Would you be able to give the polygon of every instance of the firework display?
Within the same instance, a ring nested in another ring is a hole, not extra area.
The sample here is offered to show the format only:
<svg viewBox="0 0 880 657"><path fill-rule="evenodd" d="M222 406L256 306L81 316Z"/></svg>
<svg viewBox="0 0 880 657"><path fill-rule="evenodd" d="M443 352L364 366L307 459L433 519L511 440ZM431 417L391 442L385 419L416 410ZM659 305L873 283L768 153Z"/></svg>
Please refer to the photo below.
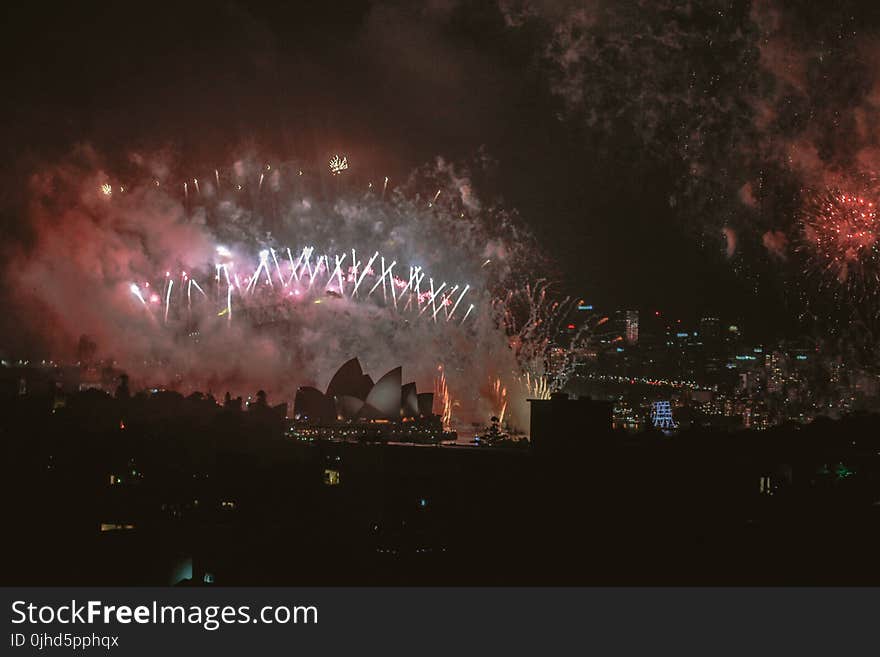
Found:
<svg viewBox="0 0 880 657"><path fill-rule="evenodd" d="M238 273L231 253L226 247L218 246L216 264L209 295L198 281L195 273L180 272L176 289L174 278L167 271L163 285L165 305L158 309L162 296L152 295L150 304L145 300L137 283L131 283L131 292L142 304L162 316L164 323L174 319L189 320L201 311L209 313L217 306L216 316L232 322L234 301L242 308L244 318L266 317L274 309L279 319L289 314L293 303L323 303L325 299L370 300L376 292L376 300L397 312L412 313L414 320L423 317L427 320L464 323L466 317L456 316L460 304L470 289L470 285L450 284L444 281L438 284L418 266L410 266L407 279L394 275L396 260L386 264L385 257L376 252L364 263L358 258L356 248L349 253L316 255L315 247L307 246L295 258L290 248L285 249L280 258L273 248L260 251L257 266L245 266L246 276ZM176 306L172 315L172 300Z"/></svg>
<svg viewBox="0 0 880 657"><path fill-rule="evenodd" d="M494 412L494 417L498 417L498 423L503 424L509 401L507 388L503 384L500 377L496 377L491 383L491 387Z"/></svg>
<svg viewBox="0 0 880 657"><path fill-rule="evenodd" d="M551 294L546 281L539 281L533 285L529 284L508 291L504 297L495 300L495 306L518 364L520 374L516 378L517 385L531 398L548 399L551 393L562 389L570 377L577 356L587 345L595 327L608 318L599 319L597 323L589 322L568 326L569 318L578 305L576 301L568 297L558 299Z"/></svg>
<svg viewBox="0 0 880 657"><path fill-rule="evenodd" d="M808 266L805 272L808 276L817 278L820 287L829 288L834 296L847 303L863 303L876 297L880 280L880 220L874 200L870 197L851 194L835 189L831 189L808 197L802 219L802 251L806 254Z"/></svg>
<svg viewBox="0 0 880 657"><path fill-rule="evenodd" d="M440 417L443 428L448 430L452 425L452 409L453 403L451 398L445 373L443 366L439 364L437 374L434 383L434 389L435 409Z"/></svg>
<svg viewBox="0 0 880 657"><path fill-rule="evenodd" d="M527 397L543 398L563 385L581 334L561 349L554 334L571 308L571 300L553 301L547 282L524 285L540 262L539 251L512 215L496 207L484 208L473 192L467 171L440 160L419 170L396 187L383 175L381 188L341 156L332 157L330 171L296 161L270 163L244 159L229 167L210 167L208 175L187 175L177 184L166 169L146 166L122 176L110 176L98 168L62 167L46 174L58 191L35 206L33 220L40 228L37 249L21 257L12 270L24 287L34 280L51 279L38 303L61 318L57 348L87 336L98 345L98 356L129 373L136 385L245 394L260 388L288 400L301 385L325 386L342 357L360 357L372 370L401 364L421 387L435 387L438 412L445 428L497 418L515 428L527 430ZM71 253L70 245L79 234L90 234L87 244ZM322 181L337 179L331 193Z"/></svg>
<svg viewBox="0 0 880 657"><path fill-rule="evenodd" d="M333 156L330 160L329 165L330 170L333 175L337 175L348 169L348 164L347 157L338 155Z"/></svg>

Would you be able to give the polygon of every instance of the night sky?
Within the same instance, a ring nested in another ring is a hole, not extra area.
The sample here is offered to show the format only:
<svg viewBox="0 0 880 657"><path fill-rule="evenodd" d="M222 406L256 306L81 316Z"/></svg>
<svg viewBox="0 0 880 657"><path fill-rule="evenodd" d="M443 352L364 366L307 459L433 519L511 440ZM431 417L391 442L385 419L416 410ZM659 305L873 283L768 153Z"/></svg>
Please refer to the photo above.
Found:
<svg viewBox="0 0 880 657"><path fill-rule="evenodd" d="M28 240L22 194L29 171L68 153L76 143L90 143L111 161L137 149L168 149L181 167L226 165L245 149L273 158L322 158L329 152L346 152L354 166L398 178L439 155L454 162L485 154L492 163L476 180L483 198L497 198L518 211L560 267L564 289L607 307L665 308L688 319L711 313L742 322L755 334L789 330L800 309L788 288L796 270L797 214L803 189L866 184L880 159L877 128L880 109L878 8L842 0L820 10L815 2L502 2L307 3L195 2L3 6L3 222L10 241Z"/></svg>

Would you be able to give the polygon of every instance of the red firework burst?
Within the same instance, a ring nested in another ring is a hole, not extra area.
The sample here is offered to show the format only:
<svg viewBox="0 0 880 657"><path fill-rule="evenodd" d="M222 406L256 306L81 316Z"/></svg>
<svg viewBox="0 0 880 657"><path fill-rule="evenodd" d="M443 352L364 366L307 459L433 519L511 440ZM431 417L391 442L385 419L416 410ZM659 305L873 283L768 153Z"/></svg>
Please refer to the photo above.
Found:
<svg viewBox="0 0 880 657"><path fill-rule="evenodd" d="M836 190L827 190L809 198L802 219L802 249L808 256L807 273L818 274L825 285L838 287L849 292L849 296L863 297L867 295L876 296L880 272L880 218L877 206L873 199Z"/></svg>

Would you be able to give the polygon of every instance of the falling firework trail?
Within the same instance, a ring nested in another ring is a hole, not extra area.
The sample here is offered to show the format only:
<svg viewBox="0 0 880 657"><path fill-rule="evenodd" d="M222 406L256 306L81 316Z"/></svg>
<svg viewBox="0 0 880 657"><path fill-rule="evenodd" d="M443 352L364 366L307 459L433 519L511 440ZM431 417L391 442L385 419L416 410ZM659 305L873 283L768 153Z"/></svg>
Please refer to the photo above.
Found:
<svg viewBox="0 0 880 657"><path fill-rule="evenodd" d="M369 260L367 264L362 271L360 277L358 277L352 292L352 297L356 296L360 285L364 278L370 270L371 267L376 258L380 255L376 252Z"/></svg>
<svg viewBox="0 0 880 657"><path fill-rule="evenodd" d="M173 280L169 278L168 281L167 294L166 292L165 310L164 319L167 324L168 319L170 304L171 293L173 285Z"/></svg>
<svg viewBox="0 0 880 657"><path fill-rule="evenodd" d="M447 321L451 321L454 316L456 310L461 301L470 288L470 284L467 284L459 296L447 318Z"/></svg>
<svg viewBox="0 0 880 657"><path fill-rule="evenodd" d="M273 259L276 269L280 284L284 287L286 285L281 270L278 259L277 260L276 254L274 249L270 249L271 255Z"/></svg>
<svg viewBox="0 0 880 657"><path fill-rule="evenodd" d="M442 295L440 302L439 309L434 311L434 319L439 310L443 310L446 321L449 319L449 306L451 302L451 299L460 286L455 284L454 286Z"/></svg>
<svg viewBox="0 0 880 657"><path fill-rule="evenodd" d="M140 300L143 305L146 305L146 302L143 297L139 288L136 284L131 284L130 289L133 294Z"/></svg>
<svg viewBox="0 0 880 657"><path fill-rule="evenodd" d="M420 275L420 268L417 272L417 275L415 279L415 293L417 301L417 305L420 306L422 302L422 297L421 290L420 286L424 276ZM434 281L431 281L432 286Z"/></svg>
<svg viewBox="0 0 880 657"><path fill-rule="evenodd" d="M290 285L294 278L296 278L296 266L293 259L292 253L289 247L286 249L291 268L291 274L286 284Z"/></svg>
<svg viewBox="0 0 880 657"><path fill-rule="evenodd" d="M358 268L361 263L356 258L356 250L352 247L352 265L350 269L350 273L354 278L356 280L358 272Z"/></svg>
<svg viewBox="0 0 880 657"><path fill-rule="evenodd" d="M334 256L335 262L335 267L328 279L325 289L329 289L329 287L332 283L334 276L336 276L338 280L339 291L340 295L344 295L344 289L343 284L341 267L347 256L347 254L343 254L341 258L338 255ZM314 279L310 275L310 283L309 287L311 287L311 283Z"/></svg>
<svg viewBox="0 0 880 657"><path fill-rule="evenodd" d="M432 304L430 307L436 310L436 297L446 286L446 282L443 282L439 288L435 291L434 287L434 283L433 279L429 279L430 285L430 295L428 301L424 305L419 314L421 316L429 307L428 303Z"/></svg>
<svg viewBox="0 0 880 657"><path fill-rule="evenodd" d="M508 392L506 387L504 387L499 377L495 377L492 382L491 389L493 404L493 412L494 416L498 417L498 423L503 425L508 405Z"/></svg>
<svg viewBox="0 0 880 657"><path fill-rule="evenodd" d="M435 399L439 404L440 411L437 415L439 414L444 430L449 430L452 422L452 402L449 391L447 380L443 366L441 364L438 368L438 374L435 380L435 385L434 389Z"/></svg>
<svg viewBox="0 0 880 657"><path fill-rule="evenodd" d="M551 392L549 384L545 376L533 376L527 371L522 380L529 396L536 399L549 399Z"/></svg>
<svg viewBox="0 0 880 657"><path fill-rule="evenodd" d="M458 288L457 284L450 290L448 292L444 293L440 300L440 305L434 308L432 316L432 320L436 321L436 316L440 310L446 310L448 319L447 299L449 299L449 295L453 294Z"/></svg>
<svg viewBox="0 0 880 657"><path fill-rule="evenodd" d="M379 286L383 287L382 301L391 304L388 308L398 312L414 311L419 318L430 310L431 320L436 323L439 314L447 323L456 318L459 307L471 288L470 284L463 286L456 284L451 286L445 281L438 287L429 276L429 290L422 292L420 285L427 275L421 267L411 265L408 282L403 281L393 276L397 261L389 262L376 250L364 265L357 257L357 248L339 255L334 253L332 267L329 254L323 254L313 261L314 247L304 247L296 260L289 246L286 250L291 272L286 275L274 247L260 251L258 263L243 286L238 276L230 274L231 263L217 263L212 278L216 286L210 298L219 300L225 292L225 307L218 315L231 315L231 298L236 289L254 300L244 302L246 306L257 307L270 301L269 292L260 287L261 283L270 289L275 288L273 278L277 277L279 285L276 289L282 295L279 300L294 300L302 294L301 288L291 289L295 281L306 284L305 292L309 293L318 284L321 290L336 293L348 299L360 299L364 301L373 297ZM181 294L188 313L193 312L192 288L208 300L209 296L199 283L194 272L181 271L180 276ZM171 307L175 299L170 272L166 272L165 305L165 322L171 317ZM214 249L219 257L228 258L233 254L225 247L218 246ZM464 323L475 306L471 304L460 323ZM405 306L400 311L397 303L407 297ZM346 268L350 257L356 260ZM380 270L373 269L379 263Z"/></svg>
<svg viewBox="0 0 880 657"><path fill-rule="evenodd" d="M384 257L380 257L380 264L382 273L378 280L374 284L367 294L368 298L375 291L380 284L382 285L383 289L383 300L387 301L386 285L386 281L387 271L385 265L385 261Z"/></svg>

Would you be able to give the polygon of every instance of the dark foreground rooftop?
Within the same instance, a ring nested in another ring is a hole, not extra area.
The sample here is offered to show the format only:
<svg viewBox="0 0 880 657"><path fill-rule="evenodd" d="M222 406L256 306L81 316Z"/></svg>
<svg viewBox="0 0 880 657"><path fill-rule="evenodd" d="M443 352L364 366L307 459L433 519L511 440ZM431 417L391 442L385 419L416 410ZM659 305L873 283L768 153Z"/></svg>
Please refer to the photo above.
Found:
<svg viewBox="0 0 880 657"><path fill-rule="evenodd" d="M878 584L880 577L873 566L880 543L880 421L873 415L757 433L681 433L672 437L651 433L631 437L566 428L572 435L557 449L464 449L299 441L284 437L284 421L270 407L228 408L197 396L185 399L171 393L122 400L92 392L72 396L65 406L53 409L35 397L6 398L0 411L6 482L13 493L5 501L6 553L2 575L5 584L540 584Z"/></svg>

